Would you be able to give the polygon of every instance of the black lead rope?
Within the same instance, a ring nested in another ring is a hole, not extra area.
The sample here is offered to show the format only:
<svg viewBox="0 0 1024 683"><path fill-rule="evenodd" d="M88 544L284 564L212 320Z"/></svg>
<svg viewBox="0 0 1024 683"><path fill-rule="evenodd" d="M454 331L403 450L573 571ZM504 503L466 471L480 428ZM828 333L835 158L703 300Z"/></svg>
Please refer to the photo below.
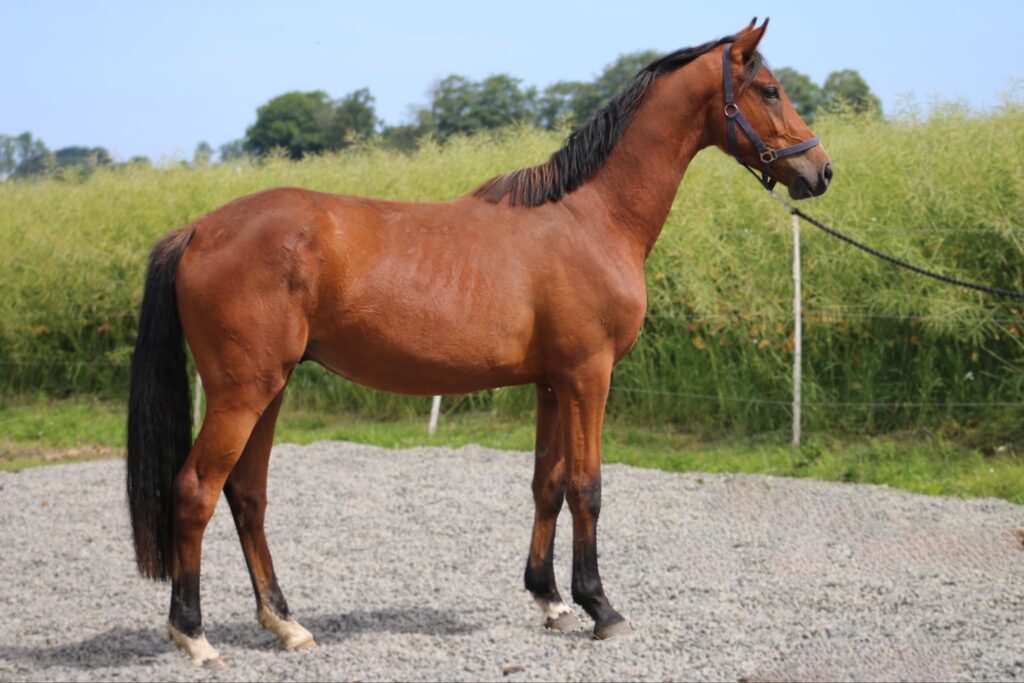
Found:
<svg viewBox="0 0 1024 683"><path fill-rule="evenodd" d="M921 268L901 259L885 254L826 225L801 211L775 192L771 192L772 197L787 207L791 214L816 227L824 232L869 254L897 266L915 273L949 284L1007 298L1024 299L1024 291L1011 290L965 281Z"/></svg>
<svg viewBox="0 0 1024 683"><path fill-rule="evenodd" d="M1007 298L1024 299L1024 291L1011 290L974 283L954 278L924 269L883 253L840 232L816 220L795 207L774 191L777 180L770 175L770 166L777 159L801 153L819 144L817 137L777 150L768 148L757 134L736 103L732 80L730 53L732 44L727 42L723 47L722 60L724 106L727 134L727 146L730 154L768 190L772 197L787 207L792 214L825 232L869 254L909 271L949 284ZM737 126L747 137L756 149L761 161L761 176L740 157L737 136Z"/></svg>

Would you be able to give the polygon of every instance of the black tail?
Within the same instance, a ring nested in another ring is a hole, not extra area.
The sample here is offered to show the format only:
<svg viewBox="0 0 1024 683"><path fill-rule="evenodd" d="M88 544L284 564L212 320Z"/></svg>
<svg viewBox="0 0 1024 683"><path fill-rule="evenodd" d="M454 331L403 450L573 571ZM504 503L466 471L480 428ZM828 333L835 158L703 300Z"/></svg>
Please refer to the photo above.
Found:
<svg viewBox="0 0 1024 683"><path fill-rule="evenodd" d="M139 320L137 340L132 359L127 435L127 491L137 564L141 575L156 580L165 580L171 577L172 551L172 484L188 455L192 442L192 422L189 385L182 331L176 302L175 279L180 259L192 236L191 228L183 228L170 234L155 246L150 256Z"/></svg>

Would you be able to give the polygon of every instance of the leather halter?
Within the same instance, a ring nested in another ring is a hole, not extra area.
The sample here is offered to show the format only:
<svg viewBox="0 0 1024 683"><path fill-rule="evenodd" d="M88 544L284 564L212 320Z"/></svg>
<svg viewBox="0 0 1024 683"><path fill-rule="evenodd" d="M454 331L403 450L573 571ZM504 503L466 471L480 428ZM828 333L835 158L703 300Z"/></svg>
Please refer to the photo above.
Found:
<svg viewBox="0 0 1024 683"><path fill-rule="evenodd" d="M732 80L730 52L733 43L726 43L723 52L723 77L725 104L724 111L727 123L727 143L729 152L735 157L737 161L757 177L752 168L740 157L737 144L736 124L739 126L754 146L761 160L761 175L758 179L764 187L771 191L778 181L770 175L770 165L779 158L799 154L821 143L816 136L800 143L776 150L766 146L742 113L734 98Z"/></svg>

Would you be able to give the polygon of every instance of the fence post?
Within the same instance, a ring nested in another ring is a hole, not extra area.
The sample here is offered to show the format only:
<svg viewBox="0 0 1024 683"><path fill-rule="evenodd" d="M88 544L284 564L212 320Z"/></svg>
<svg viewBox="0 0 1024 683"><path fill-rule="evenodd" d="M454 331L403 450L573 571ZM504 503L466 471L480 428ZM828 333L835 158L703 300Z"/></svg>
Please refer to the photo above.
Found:
<svg viewBox="0 0 1024 683"><path fill-rule="evenodd" d="M436 431L438 423L440 407L441 407L441 396L438 395L433 396L431 411L428 426L428 435L434 435Z"/></svg>
<svg viewBox="0 0 1024 683"><path fill-rule="evenodd" d="M201 378L197 369L195 376L195 387L193 413L193 425L199 425L200 420L202 415L201 411L204 391Z"/></svg>
<svg viewBox="0 0 1024 683"><path fill-rule="evenodd" d="M793 378L792 431L792 445L799 446L801 442L801 398L802 352L802 317L801 294L801 260L800 237L800 222L797 214L792 214L791 219L793 242L793 282L794 296L793 300L794 314L794 353Z"/></svg>

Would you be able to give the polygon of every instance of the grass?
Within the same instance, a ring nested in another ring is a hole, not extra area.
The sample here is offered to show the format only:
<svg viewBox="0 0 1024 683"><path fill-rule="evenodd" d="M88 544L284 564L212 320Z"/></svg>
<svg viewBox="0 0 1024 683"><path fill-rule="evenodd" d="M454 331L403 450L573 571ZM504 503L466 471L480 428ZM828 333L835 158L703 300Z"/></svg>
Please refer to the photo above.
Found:
<svg viewBox="0 0 1024 683"><path fill-rule="evenodd" d="M604 461L676 472L740 472L886 485L926 494L974 497L997 497L1024 505L1024 453L1009 446L988 455L936 432L902 432L879 437L813 437L798 449L785 445L784 435L768 434L755 439L738 437L703 440L669 427L645 428L614 418L605 426ZM28 467L100 457L118 457L124 444L124 406L107 400L19 401L0 410L0 471L15 471ZM342 413L333 414L285 405L276 434L276 442L304 444L322 440L346 440L397 449L425 445L452 447L475 444L501 449L530 450L533 446L533 425L529 416L514 419L477 411L445 416L435 437L425 435L425 419L411 418L383 421Z"/></svg>
<svg viewBox="0 0 1024 683"><path fill-rule="evenodd" d="M0 184L0 389L12 394L44 392L47 396L124 396L147 249L161 234L243 194L282 185L405 200L437 200L468 192L493 174L541 161L560 145L561 135L532 129L516 129L427 146L410 156L372 146L295 163L281 159L249 164L100 171L86 179ZM616 371L612 419L706 434L777 432L787 425L792 335L788 217L727 157L711 149L700 154L690 168L661 237L648 262L649 313L638 345ZM859 434L934 427L956 420L1024 425L1024 313L1017 305L907 275L808 229L803 236L805 328L804 398L807 430ZM951 105L939 105L926 118L910 110L887 120L838 114L821 118L814 127L830 155L837 175L828 194L803 205L809 212L890 253L959 277L1019 289L1024 281L1024 107L1012 103L988 113L973 113ZM341 410L381 419L405 419L423 414L423 402L369 391L303 366L292 380L291 401L310 410ZM509 390L466 397L458 410L481 410L506 418L526 414L532 392ZM1019 403L1012 419L954 403ZM1020 431L992 432L989 449ZM830 405L836 401L900 405L855 407Z"/></svg>

